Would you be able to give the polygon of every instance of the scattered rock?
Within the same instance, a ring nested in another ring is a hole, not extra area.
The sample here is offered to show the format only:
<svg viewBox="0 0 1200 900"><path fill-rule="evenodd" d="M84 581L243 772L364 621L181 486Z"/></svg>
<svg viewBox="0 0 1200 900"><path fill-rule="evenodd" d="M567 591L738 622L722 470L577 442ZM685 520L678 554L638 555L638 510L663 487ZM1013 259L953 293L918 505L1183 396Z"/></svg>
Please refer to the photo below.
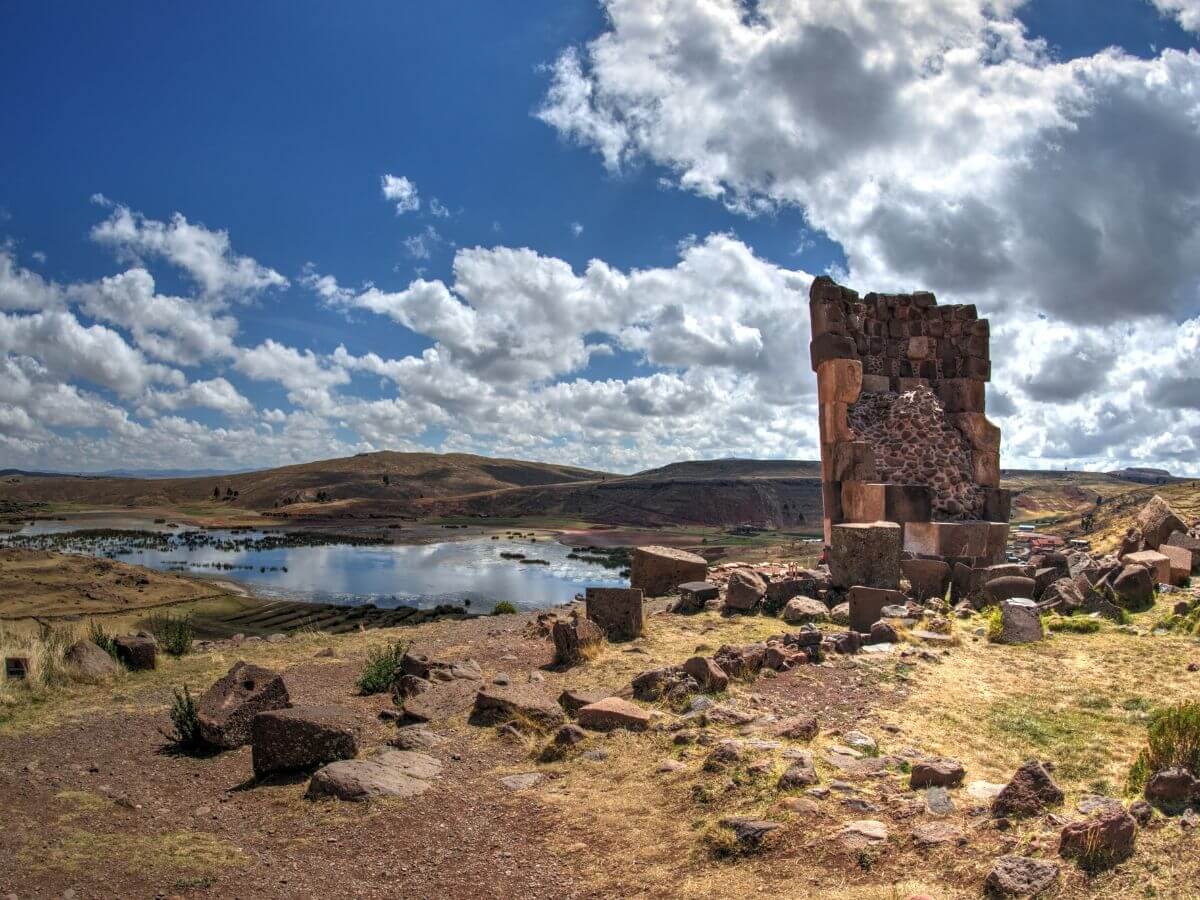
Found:
<svg viewBox="0 0 1200 900"><path fill-rule="evenodd" d="M152 635L142 632L135 635L125 635L114 638L114 644L117 655L121 662L129 669L133 671L156 669L157 641Z"/></svg>
<svg viewBox="0 0 1200 900"><path fill-rule="evenodd" d="M1153 808L1146 800L1137 800L1129 805L1129 812L1133 817L1140 827L1144 827L1149 824L1153 817Z"/></svg>
<svg viewBox="0 0 1200 900"><path fill-rule="evenodd" d="M346 801L359 801L377 797L391 797L406 798L421 794L431 786L429 782L441 772L442 766L438 760L422 753L397 750L385 750L370 758L336 761L319 769L312 777L306 795L307 799L335 798Z"/></svg>
<svg viewBox="0 0 1200 900"><path fill-rule="evenodd" d="M302 770L340 760L352 759L357 753L357 738L351 711L338 706L322 705L273 710L260 713L253 720L251 731L252 759L255 776L259 778L277 772Z"/></svg>
<svg viewBox="0 0 1200 900"><path fill-rule="evenodd" d="M657 597L665 595L682 583L707 580L708 562L701 556L675 548L651 545L635 548L631 554L630 581L631 587L641 589L646 596Z"/></svg>
<svg viewBox="0 0 1200 900"><path fill-rule="evenodd" d="M662 774L667 774L674 773L686 770L687 766L681 762L674 760L665 760L658 765L656 772Z"/></svg>
<svg viewBox="0 0 1200 900"><path fill-rule="evenodd" d="M806 596L796 596L789 600L783 609L782 616L783 621L789 624L801 624L826 622L830 620L829 608L822 602Z"/></svg>
<svg viewBox="0 0 1200 900"><path fill-rule="evenodd" d="M1032 858L1017 856L1005 856L997 859L985 882L985 888L994 894L1004 897L1030 898L1048 890L1057 883L1061 871L1057 864Z"/></svg>
<svg viewBox="0 0 1200 900"><path fill-rule="evenodd" d="M590 692L573 689L566 689L558 696L558 705L569 715L575 716L582 707L604 700L608 695L597 692Z"/></svg>
<svg viewBox="0 0 1200 900"><path fill-rule="evenodd" d="M1116 809L1105 809L1090 819L1069 824L1061 830L1059 852L1064 858L1076 858L1087 864L1108 864L1125 858L1132 852L1137 832L1137 825L1133 817L1119 805Z"/></svg>
<svg viewBox="0 0 1200 900"><path fill-rule="evenodd" d="M945 787L931 787L925 790L925 808L930 814L940 817L948 816L954 812L955 805Z"/></svg>
<svg viewBox="0 0 1200 900"><path fill-rule="evenodd" d="M814 716L796 716L782 721L777 725L774 732L777 736L797 740L809 741L817 736L819 729L818 719Z"/></svg>
<svg viewBox="0 0 1200 900"><path fill-rule="evenodd" d="M394 747L403 751L429 751L444 743L446 739L442 736L435 733L423 724L402 727L398 729L396 735L389 743Z"/></svg>
<svg viewBox="0 0 1200 900"><path fill-rule="evenodd" d="M961 763L956 760L945 758L934 758L920 761L913 764L910 776L910 787L917 789L928 787L956 787L961 784L965 775L965 771Z"/></svg>
<svg viewBox="0 0 1200 900"><path fill-rule="evenodd" d="M516 720L544 730L550 730L565 723L566 717L559 705L548 697L538 685L527 684L503 686L493 685L479 688L476 693L470 723L477 725L494 725Z"/></svg>
<svg viewBox="0 0 1200 900"><path fill-rule="evenodd" d="M576 617L573 622L559 621L552 626L551 634L555 648L554 662L561 666L573 666L596 654L605 641L605 633L597 624L588 619Z"/></svg>
<svg viewBox="0 0 1200 900"><path fill-rule="evenodd" d="M1140 565L1126 565L1112 582L1112 587L1123 607L1131 609L1146 609L1153 603L1154 579L1149 569Z"/></svg>
<svg viewBox="0 0 1200 900"><path fill-rule="evenodd" d="M525 790L536 786L542 782L546 776L542 773L535 772L533 773L526 773L507 776L500 779L500 783L506 788L513 791Z"/></svg>
<svg viewBox="0 0 1200 900"><path fill-rule="evenodd" d="M767 586L765 581L758 573L744 569L738 569L732 573L727 584L724 604L726 609L741 612L749 612L754 610L765 595Z"/></svg>
<svg viewBox="0 0 1200 900"><path fill-rule="evenodd" d="M842 738L844 744L862 753L872 753L878 749L878 745L874 738L859 731L853 730L845 733Z"/></svg>
<svg viewBox="0 0 1200 900"><path fill-rule="evenodd" d="M1184 767L1172 767L1156 772L1148 779L1143 792L1146 800L1157 806L1173 809L1187 804L1200 793L1200 782Z"/></svg>
<svg viewBox="0 0 1200 900"><path fill-rule="evenodd" d="M783 827L781 823L768 820L735 817L722 820L721 825L733 831L738 843L747 848L757 848L768 834Z"/></svg>
<svg viewBox="0 0 1200 900"><path fill-rule="evenodd" d="M250 742L252 722L259 713L287 708L290 704L289 692L280 673L239 660L197 700L197 716L201 738L208 746L223 750L234 749Z"/></svg>
<svg viewBox="0 0 1200 900"><path fill-rule="evenodd" d="M1018 768L1012 779L997 795L992 805L992 814L997 817L1030 816L1040 814L1046 807L1062 803L1064 795L1043 764L1036 760L1029 760Z"/></svg>
<svg viewBox="0 0 1200 900"><path fill-rule="evenodd" d="M553 742L556 746L563 747L572 747L581 743L586 740L587 734L581 726L569 723L560 727L555 733L553 738Z"/></svg>
<svg viewBox="0 0 1200 900"><path fill-rule="evenodd" d="M947 844L965 842L965 835L959 827L945 822L930 822L920 824L914 827L912 834L914 842L919 846L927 848Z"/></svg>
<svg viewBox="0 0 1200 900"><path fill-rule="evenodd" d="M1001 623L1001 630L995 641L1002 644L1019 644L1039 641L1045 636L1037 607L1030 599L1028 604L1007 600L1000 605ZM1006 579L996 579L1001 582Z"/></svg>
<svg viewBox="0 0 1200 900"><path fill-rule="evenodd" d="M1187 532L1187 527L1182 519L1160 495L1155 495L1139 513L1136 521L1142 535L1145 549L1156 550L1176 531Z"/></svg>
<svg viewBox="0 0 1200 900"><path fill-rule="evenodd" d="M793 790L819 784L819 779L810 754L807 760L801 760L789 766L778 780L778 787L782 790Z"/></svg>
<svg viewBox="0 0 1200 900"><path fill-rule="evenodd" d="M837 832L837 836L843 847L851 851L859 851L871 846L881 844L887 840L889 834L887 826L881 821L868 819L852 821L847 824Z"/></svg>
<svg viewBox="0 0 1200 900"><path fill-rule="evenodd" d="M645 730L651 720L648 712L628 701L614 696L580 708L577 716L579 725L590 730L607 731L622 729L637 731Z"/></svg>
<svg viewBox="0 0 1200 900"><path fill-rule="evenodd" d="M64 661L72 667L79 676L89 680L102 680L116 675L121 671L121 667L111 655L90 640L79 640L70 646L64 654Z"/></svg>
<svg viewBox="0 0 1200 900"><path fill-rule="evenodd" d="M712 659L700 656L692 656L683 665L683 671L695 681L705 693L718 693L727 690L729 679L725 671Z"/></svg>
<svg viewBox="0 0 1200 900"><path fill-rule="evenodd" d="M642 635L644 627L644 595L642 588L598 588L588 587L585 594L586 617L597 625L607 638L612 641L632 640Z"/></svg>

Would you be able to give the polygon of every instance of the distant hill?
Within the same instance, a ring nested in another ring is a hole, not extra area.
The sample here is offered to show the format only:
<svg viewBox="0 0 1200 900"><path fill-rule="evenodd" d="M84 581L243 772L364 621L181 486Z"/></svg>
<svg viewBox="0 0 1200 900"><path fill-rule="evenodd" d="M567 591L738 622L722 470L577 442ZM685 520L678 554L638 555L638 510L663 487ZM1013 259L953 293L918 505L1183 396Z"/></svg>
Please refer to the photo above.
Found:
<svg viewBox="0 0 1200 900"><path fill-rule="evenodd" d="M1120 470L1111 471L1106 473L1114 477L1143 484L1158 485L1173 483L1184 480L1175 477L1167 470L1145 467L1127 467Z"/></svg>
<svg viewBox="0 0 1200 900"><path fill-rule="evenodd" d="M618 525L751 525L817 531L821 520L820 466L817 461L726 459L678 462L626 476L576 467L462 454L400 453L388 451L237 474L147 478L59 475L8 470L0 479L0 507L43 501L105 507L197 508L193 514L230 507L295 518L394 516L562 516ZM1003 470L1002 485L1014 491L1013 520L1068 523L1097 508L1116 510L1128 497L1146 497L1153 489L1116 473Z"/></svg>

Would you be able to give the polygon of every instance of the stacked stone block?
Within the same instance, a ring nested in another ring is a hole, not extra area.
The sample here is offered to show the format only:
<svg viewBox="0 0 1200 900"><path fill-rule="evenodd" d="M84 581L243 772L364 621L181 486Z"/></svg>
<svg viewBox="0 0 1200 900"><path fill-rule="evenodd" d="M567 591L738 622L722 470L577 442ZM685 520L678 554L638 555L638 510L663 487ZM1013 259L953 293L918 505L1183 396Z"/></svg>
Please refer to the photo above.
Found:
<svg viewBox="0 0 1200 900"><path fill-rule="evenodd" d="M970 305L939 305L928 291L902 295L858 294L824 276L815 279L809 296L812 326L811 363L817 374L825 537L833 545L833 528L844 523L896 522L904 529L904 549L917 555L959 559L978 566L1002 561L1007 538L1010 495L999 487L1000 431L985 415L985 384L990 378L989 323Z"/></svg>

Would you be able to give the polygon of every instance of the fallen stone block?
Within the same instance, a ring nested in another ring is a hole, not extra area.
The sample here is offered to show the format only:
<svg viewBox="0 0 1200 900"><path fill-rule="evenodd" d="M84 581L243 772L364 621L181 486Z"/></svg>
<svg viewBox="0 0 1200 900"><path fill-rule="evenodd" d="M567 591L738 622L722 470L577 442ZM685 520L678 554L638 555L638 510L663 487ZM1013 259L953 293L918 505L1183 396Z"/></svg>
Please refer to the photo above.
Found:
<svg viewBox="0 0 1200 900"><path fill-rule="evenodd" d="M130 671L148 670L155 669L157 660L157 640L150 634L143 632L133 635L125 635L114 638L114 644L118 658Z"/></svg>
<svg viewBox="0 0 1200 900"><path fill-rule="evenodd" d="M944 598L951 581L951 568L945 561L928 559L911 559L900 561L901 571L910 584L914 598L920 601L933 598L939 599Z"/></svg>
<svg viewBox="0 0 1200 900"><path fill-rule="evenodd" d="M706 581L709 566L704 558L693 553L675 548L654 545L635 548L631 556L630 579L631 588L642 590L645 596L654 597L666 595L682 583L696 581Z"/></svg>
<svg viewBox="0 0 1200 900"><path fill-rule="evenodd" d="M251 730L252 762L255 776L259 778L278 772L305 770L334 761L353 758L357 753L357 732L352 711L339 706L321 705L298 707L262 712L254 717Z"/></svg>
<svg viewBox="0 0 1200 900"><path fill-rule="evenodd" d="M480 688L476 693L470 722L476 725L495 725L515 721L544 730L554 729L566 722L566 716L558 704L546 695L540 687L534 684L504 686L492 685Z"/></svg>
<svg viewBox="0 0 1200 900"><path fill-rule="evenodd" d="M784 607L781 616L785 623L798 625L802 624L826 622L830 620L829 608L822 602L806 596L797 596L789 600Z"/></svg>
<svg viewBox="0 0 1200 900"><path fill-rule="evenodd" d="M835 586L846 589L856 586L896 589L899 585L902 532L900 524L880 521L872 523L847 523L832 526L829 556L829 567L832 581Z"/></svg>
<svg viewBox="0 0 1200 900"><path fill-rule="evenodd" d="M558 621L552 627L551 635L555 648L555 664L562 666L573 666L593 657L602 647L605 641L605 634L601 627L589 619L577 617L573 622Z"/></svg>
<svg viewBox="0 0 1200 900"><path fill-rule="evenodd" d="M992 638L995 643L1006 644L1018 644L1035 642L1043 639L1044 631L1037 606L1031 601L1022 597L1000 602L1001 632Z"/></svg>
<svg viewBox="0 0 1200 900"><path fill-rule="evenodd" d="M1149 569L1154 580L1155 584L1171 584L1171 563L1169 557L1156 550L1144 550L1124 555L1120 561L1126 565L1141 565Z"/></svg>
<svg viewBox="0 0 1200 900"><path fill-rule="evenodd" d="M900 591L858 586L850 587L848 596L850 628L856 632L869 633L873 624L880 620L884 606L895 605L903 606L908 600Z"/></svg>
<svg viewBox="0 0 1200 900"><path fill-rule="evenodd" d="M739 569L732 573L727 584L724 605L726 609L738 612L751 612L755 609L766 594L767 584L764 578L757 573L749 570Z"/></svg>
<svg viewBox="0 0 1200 900"><path fill-rule="evenodd" d="M198 699L196 705L200 735L205 744L215 749L226 750L234 749L250 742L252 725L256 716L260 713L287 708L290 704L289 694L282 676L269 669L239 661Z"/></svg>
<svg viewBox="0 0 1200 900"><path fill-rule="evenodd" d="M650 715L646 711L632 703L617 697L610 697L596 703L590 704L580 709L577 718L580 727L596 731L610 731L620 729L639 731L646 730L650 721Z"/></svg>
<svg viewBox="0 0 1200 900"><path fill-rule="evenodd" d="M111 655L90 640L80 640L71 645L64 654L64 661L73 668L76 674L86 679L99 681L116 675L121 671L121 667Z"/></svg>
<svg viewBox="0 0 1200 900"><path fill-rule="evenodd" d="M585 594L586 617L598 625L608 639L614 641L630 640L642 635L644 628L644 597L642 589L602 588L588 587Z"/></svg>
<svg viewBox="0 0 1200 900"><path fill-rule="evenodd" d="M1169 579L1166 583L1176 586L1181 586L1186 584L1192 573L1194 565L1194 552L1184 547L1167 544L1161 544L1158 552L1167 557L1169 566Z"/></svg>
<svg viewBox="0 0 1200 900"><path fill-rule="evenodd" d="M1156 550L1176 531L1186 532L1187 526L1180 517L1161 496L1155 495L1139 513L1136 522L1142 535L1145 549Z"/></svg>

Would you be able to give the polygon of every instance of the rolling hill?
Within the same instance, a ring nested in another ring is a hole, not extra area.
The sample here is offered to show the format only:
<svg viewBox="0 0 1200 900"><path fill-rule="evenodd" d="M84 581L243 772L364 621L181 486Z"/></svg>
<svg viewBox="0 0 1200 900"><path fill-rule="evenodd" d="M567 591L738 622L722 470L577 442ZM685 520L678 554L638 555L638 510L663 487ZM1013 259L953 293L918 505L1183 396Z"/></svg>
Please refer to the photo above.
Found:
<svg viewBox="0 0 1200 900"><path fill-rule="evenodd" d="M409 518L460 516L512 517L562 516L615 525L752 525L816 532L821 522L820 467L816 461L724 459L680 462L626 476L575 467L461 454L405 453L386 451L238 474L182 478L142 478L54 475L9 471L0 476L0 509L16 504L46 502L85 506L159 508L220 506L290 518L395 516ZM1138 508L1155 490L1179 492L1184 509L1191 509L1190 492L1200 495L1197 481L1151 487L1116 473L1004 470L1001 483L1014 491L1013 520L1058 523L1063 530L1098 505L1117 529L1123 510Z"/></svg>

